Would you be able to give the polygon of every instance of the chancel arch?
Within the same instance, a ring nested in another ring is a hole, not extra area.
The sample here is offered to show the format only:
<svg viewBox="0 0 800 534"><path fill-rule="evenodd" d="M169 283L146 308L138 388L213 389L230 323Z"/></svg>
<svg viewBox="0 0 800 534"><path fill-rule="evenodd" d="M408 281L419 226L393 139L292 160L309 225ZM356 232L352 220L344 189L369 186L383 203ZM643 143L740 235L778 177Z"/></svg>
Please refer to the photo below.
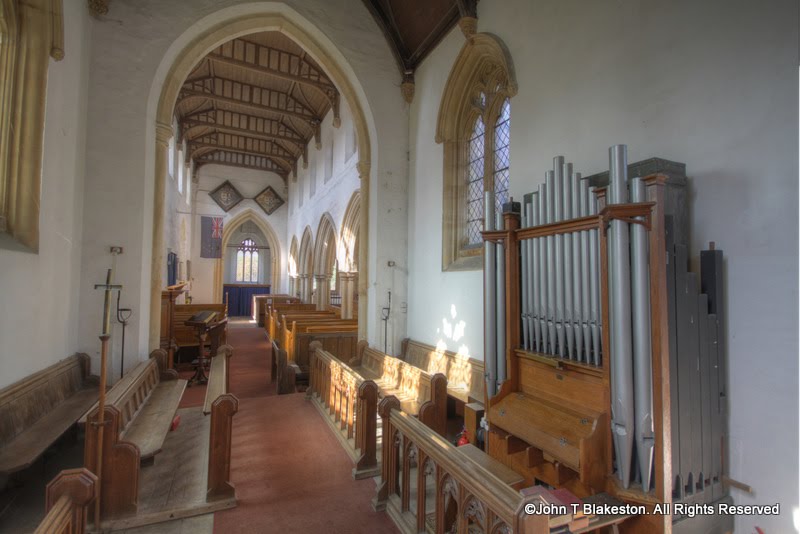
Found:
<svg viewBox="0 0 800 534"><path fill-rule="evenodd" d="M253 210L248 208L224 223L222 241L222 258L216 260L214 271L214 294L216 302L222 302L223 296L223 286L225 282L225 263L231 261L231 254L236 255L236 247L230 247L234 243L231 238L242 234L242 228L251 225L264 237L266 244L269 248L269 263L263 267L269 270L269 274L264 278L264 282L271 284L272 288L279 288L281 281L280 259L282 253L278 237L269 223L263 217ZM254 236L257 232L252 232Z"/></svg>
<svg viewBox="0 0 800 534"><path fill-rule="evenodd" d="M506 46L496 35L478 32L465 42L451 70L440 104L435 141L444 145L443 185L442 258L442 270L476 270L481 268L481 235L483 214L483 189L494 190L495 178L506 180L498 192L507 192L508 172L507 136L509 121L510 99L518 92L512 60ZM505 143L505 168L496 168L494 148ZM505 139L498 139L497 130L498 126L506 132Z"/></svg>
<svg viewBox="0 0 800 534"><path fill-rule="evenodd" d="M352 195L344 214L337 246L337 254L339 269L339 285L338 289L342 298L342 318L352 318L356 314L358 273L359 266L358 257L358 250L361 226L360 225L361 217L360 210L361 206L360 191L356 190Z"/></svg>
<svg viewBox="0 0 800 534"><path fill-rule="evenodd" d="M311 228L307 226L304 231L300 244L299 251L298 274L300 297L303 302L308 303L312 302L313 286L314 259L313 238Z"/></svg>
<svg viewBox="0 0 800 534"><path fill-rule="evenodd" d="M326 309L330 302L330 294L331 280L334 274L337 258L337 241L335 225L330 214L324 213L321 218L316 235L314 251L314 274L316 285L315 299L318 309Z"/></svg>
<svg viewBox="0 0 800 534"><path fill-rule="evenodd" d="M161 272L164 254L164 211L168 141L173 134L173 118L176 102L191 91L223 101L231 95L217 92L218 86L186 87L187 80L202 58L225 43L237 38L260 32L280 32L294 41L320 66L351 110L355 129L359 156L358 169L362 191L368 191L371 172L371 149L375 128L367 114L366 97L353 72L333 43L306 20L290 8L277 4L265 4L266 8L256 6L246 13L239 9L221 10L211 18L202 19L175 41L159 67L153 86L158 96L151 92L151 101L155 103L154 198L149 345L158 348L160 324L160 296L163 283ZM239 146L217 136L203 140L205 151L218 150L223 143L238 155L232 165L240 165L242 158L254 157ZM360 241L360 263L366 267L368 250L366 239ZM313 125L317 118L293 112L297 119ZM286 156L278 150L263 164L269 167L273 161ZM291 132L270 132L269 134L291 137ZM366 335L366 324L359 324L360 335ZM363 280L359 291L366 295L366 284ZM297 145L290 139L283 139L290 147ZM223 271L219 268L217 279L221 281ZM311 281L306 290L310 298ZM314 132L315 142L319 143L318 135ZM366 298L359 304L366 307ZM338 126L339 121L334 119L334 125ZM338 103L331 102L335 109ZM366 217L368 209L361 216Z"/></svg>

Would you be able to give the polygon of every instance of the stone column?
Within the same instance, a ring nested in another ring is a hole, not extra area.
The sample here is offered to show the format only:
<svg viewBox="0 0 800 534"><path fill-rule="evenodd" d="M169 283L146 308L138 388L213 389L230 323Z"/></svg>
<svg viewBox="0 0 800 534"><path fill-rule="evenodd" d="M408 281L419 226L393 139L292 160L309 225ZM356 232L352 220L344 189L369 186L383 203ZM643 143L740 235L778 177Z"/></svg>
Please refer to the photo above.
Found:
<svg viewBox="0 0 800 534"><path fill-rule="evenodd" d="M367 326L368 312L367 308L368 272L369 215L370 197L370 162L362 160L357 165L360 181L360 195L361 201L359 231L358 265L359 271L357 286L358 300L358 340L367 340Z"/></svg>
<svg viewBox="0 0 800 534"><path fill-rule="evenodd" d="M315 277L317 284L315 300L317 308L317 310L326 310L330 303L330 275L315 275Z"/></svg>
<svg viewBox="0 0 800 534"><path fill-rule="evenodd" d="M356 277L355 273L347 272L339 272L340 284L340 293L342 298L341 307L343 319L352 319L353 315L355 284Z"/></svg>
<svg viewBox="0 0 800 534"><path fill-rule="evenodd" d="M300 298L303 303L310 303L312 292L312 288L311 279L310 275L305 274L301 274L297 277L299 282Z"/></svg>
<svg viewBox="0 0 800 534"><path fill-rule="evenodd" d="M160 341L160 329L162 278L162 270L164 266L164 235L165 213L165 197L167 174L167 167L169 159L169 140L173 135L172 125L156 123L156 139L157 145L155 157L155 176L154 199L152 260L151 267L151 285L149 342L150 350L159 349Z"/></svg>
<svg viewBox="0 0 800 534"><path fill-rule="evenodd" d="M295 275L290 275L289 279L288 294L293 297L296 295L297 287L297 276Z"/></svg>

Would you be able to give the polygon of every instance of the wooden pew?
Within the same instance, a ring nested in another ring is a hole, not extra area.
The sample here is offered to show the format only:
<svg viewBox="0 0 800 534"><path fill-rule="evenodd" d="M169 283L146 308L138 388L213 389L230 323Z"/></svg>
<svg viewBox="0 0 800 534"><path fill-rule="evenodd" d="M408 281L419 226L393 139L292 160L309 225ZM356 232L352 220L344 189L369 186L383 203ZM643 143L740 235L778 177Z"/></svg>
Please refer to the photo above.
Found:
<svg viewBox="0 0 800 534"><path fill-rule="evenodd" d="M310 325L296 326L297 333L291 328L287 334L284 343L274 343L273 347L274 361L276 362L275 377L287 384L284 389L288 392L295 392L295 385L308 385L310 378L310 355L313 351L310 348L312 342L319 341L323 348L330 352L345 355L348 359L355 356L357 343L357 325L342 323L319 332L307 330ZM280 350L286 351L286 359L280 357ZM294 376L294 382L291 381L290 376Z"/></svg>
<svg viewBox="0 0 800 534"><path fill-rule="evenodd" d="M89 356L84 354L76 354L0 390L0 474L10 474L29 467L91 407L98 395L96 382L89 380Z"/></svg>
<svg viewBox="0 0 800 534"><path fill-rule="evenodd" d="M312 304L306 304L298 303L296 304L288 304L268 305L265 320L265 328L270 340L276 339L276 337L279 331L279 315L284 312L297 311L303 310L308 311L312 311L316 310L316 306Z"/></svg>
<svg viewBox="0 0 800 534"><path fill-rule="evenodd" d="M263 327L265 326L265 320L269 305L301 303L299 298L288 295L280 294L262 294L262 295L253 295L253 311L254 315L253 319L256 321L258 326Z"/></svg>
<svg viewBox="0 0 800 534"><path fill-rule="evenodd" d="M232 440L232 418L238 411L238 398L230 392L230 375L229 371L230 359L233 354L233 348L228 345L223 345L217 350L216 354L212 357L203 410L204 415L211 415L211 426L209 438L209 457L206 499L230 498L235 497L235 489L230 479Z"/></svg>
<svg viewBox="0 0 800 534"><path fill-rule="evenodd" d="M354 463L352 474L355 479L371 477L379 473L377 450L377 412L378 388L374 381L364 378L323 348L320 342L316 341L311 344L311 381L306 397L311 400L322 414Z"/></svg>
<svg viewBox="0 0 800 534"><path fill-rule="evenodd" d="M103 440L101 495L101 517L113 517L136 512L138 500L138 485L140 465L153 463L155 454L160 452L176 412L187 381L177 378L177 371L166 369L167 353L158 348L147 361L142 362L129 372L107 392L104 418L106 422ZM84 466L92 472L97 472L98 407L96 404L82 420L85 424Z"/></svg>
<svg viewBox="0 0 800 534"><path fill-rule="evenodd" d="M343 320L336 317L300 317L294 316L290 324L284 324L279 337L279 344L287 353L289 361L295 362L302 368L307 370L309 362L307 349L308 343L298 343L299 335L311 333L357 333L358 325L356 320ZM343 347L337 347L335 354L355 354L355 340L351 346Z"/></svg>
<svg viewBox="0 0 800 534"><path fill-rule="evenodd" d="M353 370L365 378L374 380L380 389L379 397L394 396L400 400L401 408L404 412L417 417L425 424L441 435L445 436L447 416L447 377L440 373L432 375L395 357L390 356L372 348L364 340L358 343L356 358L349 362Z"/></svg>
<svg viewBox="0 0 800 534"><path fill-rule="evenodd" d="M448 377L448 388L447 393L455 407L456 416L463 417L468 437L472 444L477 444L477 432L485 411L484 404L484 362L471 358L407 338L402 341L402 359L407 362L430 373L442 372Z"/></svg>
<svg viewBox="0 0 800 534"><path fill-rule="evenodd" d="M372 507L377 510L386 510L401 532L427 532L430 526L429 519L435 518L436 532L513 532L519 534L538 534L550 532L550 515L528 515L525 509L526 503L539 502L536 496L523 497L517 490L503 481L493 469L493 465L478 461L471 455L462 452L400 409L401 401L394 396L387 396L380 402L378 410L382 420L382 435L387 436L399 435L400 439L387 441L382 448L381 477Z"/></svg>
<svg viewBox="0 0 800 534"><path fill-rule="evenodd" d="M45 507L46 515L33 534L85 534L87 524L87 505L96 498L97 478L93 473L84 468L62 470L46 487L46 498Z"/></svg>
<svg viewBox="0 0 800 534"><path fill-rule="evenodd" d="M156 453L160 451L174 418L186 381L178 378L175 371L166 369L167 354L161 349L153 351L149 359L132 370L108 392L105 419L101 492L101 517L104 522L128 517L138 511L140 470L153 461ZM230 457L233 415L238 411L238 399L228 392L213 399L213 393L226 381L219 374L219 368L212 368L214 385L209 396L211 420L208 438L208 472L206 492L206 502L235 499L233 486L230 482ZM86 442L84 454L84 467L96 472L97 452L97 428L93 423L97 421L98 410L95 406L86 418ZM168 520L168 516L155 519L149 517L144 524ZM224 366L229 355L219 355ZM229 352L229 347L222 346L219 351ZM143 463L148 456L151 460Z"/></svg>

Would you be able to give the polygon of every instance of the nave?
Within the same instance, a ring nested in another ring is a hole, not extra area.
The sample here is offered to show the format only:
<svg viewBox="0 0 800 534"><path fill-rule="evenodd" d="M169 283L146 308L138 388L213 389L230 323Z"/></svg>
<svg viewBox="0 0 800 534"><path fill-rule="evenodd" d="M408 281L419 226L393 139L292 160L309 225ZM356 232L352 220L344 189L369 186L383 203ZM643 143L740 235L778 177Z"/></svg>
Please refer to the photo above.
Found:
<svg viewBox="0 0 800 534"><path fill-rule="evenodd" d="M397 532L387 514L373 511L370 504L375 492L375 482L371 479L353 481L348 457L317 411L302 393L277 396L270 375L272 352L263 329L244 319L236 319L228 327L228 342L235 350L230 362L230 391L239 398L239 411L234 419L231 479L236 488L237 507L215 513L119 531L125 534L144 534L269 533L334 532L347 534ZM30 484L0 515L0 533L32 532L44 515L42 499L45 485L59 470L82 466L83 438L61 448L48 460ZM178 413L186 421L203 406L206 386L197 385L185 390ZM192 372L181 372L181 378L189 378ZM175 433L188 430L179 425ZM170 493L179 490L170 486Z"/></svg>

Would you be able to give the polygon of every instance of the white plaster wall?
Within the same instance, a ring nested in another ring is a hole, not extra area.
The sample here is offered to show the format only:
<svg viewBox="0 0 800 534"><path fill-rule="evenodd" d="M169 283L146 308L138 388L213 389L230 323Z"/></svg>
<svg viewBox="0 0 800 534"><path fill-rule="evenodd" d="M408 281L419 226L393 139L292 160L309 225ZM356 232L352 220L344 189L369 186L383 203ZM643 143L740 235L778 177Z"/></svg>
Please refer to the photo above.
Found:
<svg viewBox="0 0 800 534"><path fill-rule="evenodd" d="M90 31L89 19L85 4L79 0L64 0L65 58L60 62L50 61L47 92L40 214L40 241L38 254L0 249L0 292L4 312L0 316L0 388L12 383L79 351L77 330L78 314L82 224L84 163ZM90 340L99 349L100 320L98 318ZM93 304L102 307L102 296L96 292ZM93 372L100 368L93 364Z"/></svg>
<svg viewBox="0 0 800 534"><path fill-rule="evenodd" d="M97 229L83 244L82 277L79 339L83 348L89 348L100 313L88 300L108 263L107 243L126 245L126 256L120 260L119 281L125 284L136 314L131 324L129 352L141 358L146 357L148 339L150 266L154 180L155 113L162 85L172 62L182 48L205 29L244 14L283 13L313 35L335 57L354 86L367 118L371 146L370 233L370 294L384 294L392 279L385 266L387 257L405 267L407 220L407 116L399 89L400 75L386 40L364 5L356 0L288 0L284 2L252 2L240 0L174 0L165 3L154 0L114 0L108 15L92 24L93 37L87 141L87 163L84 225ZM370 341L377 340L379 312L373 298L367 318ZM405 294L405 275L397 284L397 293ZM404 331L404 320L396 330Z"/></svg>
<svg viewBox="0 0 800 534"><path fill-rule="evenodd" d="M485 0L479 4L479 30L497 34L506 44L514 61L520 93L512 100L511 150L511 194L518 199L538 185L555 155L563 154L585 175L608 169L607 148L615 143L628 143L630 162L654 156L686 162L692 190L692 252L694 264L701 248L713 239L726 254L727 330L730 396L731 476L754 486L753 497L733 489L737 503L783 504L779 517L738 517L738 532L751 532L756 525L771 533L792 531L792 508L798 506L798 347L797 343L798 171L797 5L788 1L752 2L565 1ZM442 146L433 144L438 107L446 78L464 39L455 29L416 72L417 88L410 119L410 309L409 336L434 344L439 339L442 320L453 303L466 325L463 339L473 356L482 357L482 286L480 273L441 273Z"/></svg>
<svg viewBox="0 0 800 534"><path fill-rule="evenodd" d="M304 169L302 163L298 165L298 179L290 178L289 187L289 212L287 242L290 243L294 236L300 244L304 230L307 226L311 228L312 235L315 241L322 214L329 213L333 219L338 240L346 208L354 192L360 188L360 182L356 165L358 158L357 151L348 158L346 154L346 140L350 134L352 120L350 110L343 104L341 111L341 126L337 128L332 127L332 114L328 113L321 126L321 136L322 148L318 151L313 141L308 146L308 167ZM333 167L330 180L325 181L325 164L331 140L333 144ZM316 168L316 187L312 196L312 174ZM301 194L303 198L303 206L299 205Z"/></svg>
<svg viewBox="0 0 800 534"><path fill-rule="evenodd" d="M193 234L192 249L192 275L191 294L195 303L209 303L218 301L213 294L213 280L215 259L200 258L201 228L200 216L223 216L223 227L243 212L248 211L272 228L279 242L282 274L286 272L286 260L288 253L288 245L285 238L286 234L288 207L286 203L268 216L253 199L260 192L269 185L283 198L286 199L285 183L281 177L274 173L213 164L202 166L199 170L199 182L197 186L195 217L194 223L196 230ZM225 181L229 181L245 198L226 214L208 194ZM286 285L287 275L281 275L281 287ZM273 287L272 292L283 292ZM272 283L269 279L264 283Z"/></svg>

